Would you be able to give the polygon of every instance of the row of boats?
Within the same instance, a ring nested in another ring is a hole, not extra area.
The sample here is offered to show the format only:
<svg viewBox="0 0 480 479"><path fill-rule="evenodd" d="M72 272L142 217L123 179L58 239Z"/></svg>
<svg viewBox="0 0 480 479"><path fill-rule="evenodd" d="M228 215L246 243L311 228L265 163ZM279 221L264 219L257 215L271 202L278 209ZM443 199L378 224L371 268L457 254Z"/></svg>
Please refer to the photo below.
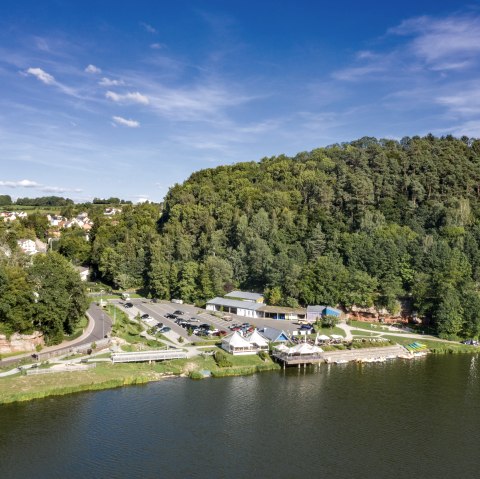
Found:
<svg viewBox="0 0 480 479"><path fill-rule="evenodd" d="M364 363L381 363L385 362L389 360L400 358L401 359L406 359L411 360L417 358L426 356L428 353L428 351L420 351L420 352L401 354L403 355L392 355L373 357L358 358L346 359L342 359L326 360L327 363L340 364L345 364L349 362Z"/></svg>

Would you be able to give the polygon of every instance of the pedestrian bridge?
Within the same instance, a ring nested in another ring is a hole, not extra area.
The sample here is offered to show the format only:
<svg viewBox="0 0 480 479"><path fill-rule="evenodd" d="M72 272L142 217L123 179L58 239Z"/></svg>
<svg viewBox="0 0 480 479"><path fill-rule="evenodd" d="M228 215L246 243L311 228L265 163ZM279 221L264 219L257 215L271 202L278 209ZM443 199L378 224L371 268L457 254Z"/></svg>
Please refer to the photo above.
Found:
<svg viewBox="0 0 480 479"><path fill-rule="evenodd" d="M113 363L138 362L154 361L158 361L176 359L183 359L187 358L187 353L183 351L175 350L149 350L151 351L134 352L112 353L111 358Z"/></svg>

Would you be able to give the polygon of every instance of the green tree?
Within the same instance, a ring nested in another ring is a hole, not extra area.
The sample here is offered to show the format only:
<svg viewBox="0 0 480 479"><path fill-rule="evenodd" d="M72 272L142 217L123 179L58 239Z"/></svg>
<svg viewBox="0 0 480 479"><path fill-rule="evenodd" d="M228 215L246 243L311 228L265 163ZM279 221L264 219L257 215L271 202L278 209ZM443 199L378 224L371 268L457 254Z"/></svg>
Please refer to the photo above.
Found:
<svg viewBox="0 0 480 479"><path fill-rule="evenodd" d="M81 281L78 273L70 263L58 253L50 253L45 255L37 255L33 257L32 266L28 269L29 281L33 284L33 288L36 298L33 314L35 326L45 333L47 341L54 344L62 341L64 333L71 334L79 321L85 313L88 304L84 285Z"/></svg>

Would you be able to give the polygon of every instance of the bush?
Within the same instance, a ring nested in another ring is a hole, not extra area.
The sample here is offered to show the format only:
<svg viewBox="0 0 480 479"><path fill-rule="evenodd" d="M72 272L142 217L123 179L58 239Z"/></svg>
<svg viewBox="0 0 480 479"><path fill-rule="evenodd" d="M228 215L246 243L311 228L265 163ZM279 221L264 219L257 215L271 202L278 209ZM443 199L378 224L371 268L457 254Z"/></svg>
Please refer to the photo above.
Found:
<svg viewBox="0 0 480 479"><path fill-rule="evenodd" d="M220 367L230 367L232 366L232 362L230 361L225 353L221 351L216 351L214 355L214 357L216 364Z"/></svg>
<svg viewBox="0 0 480 479"><path fill-rule="evenodd" d="M258 354L260 358L264 361L267 361L269 358L269 356L267 352L265 351L260 351Z"/></svg>

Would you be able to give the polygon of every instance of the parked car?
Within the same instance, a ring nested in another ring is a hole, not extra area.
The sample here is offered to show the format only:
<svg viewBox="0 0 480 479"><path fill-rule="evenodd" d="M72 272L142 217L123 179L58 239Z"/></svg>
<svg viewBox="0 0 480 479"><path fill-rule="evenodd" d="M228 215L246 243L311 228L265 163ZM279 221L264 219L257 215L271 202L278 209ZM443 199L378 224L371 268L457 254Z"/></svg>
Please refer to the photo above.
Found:
<svg viewBox="0 0 480 479"><path fill-rule="evenodd" d="M169 313L168 313L164 315L165 318L170 319L176 319L177 317L176 315Z"/></svg>
<svg viewBox="0 0 480 479"><path fill-rule="evenodd" d="M129 308L133 307L133 303L128 302L124 304L124 306L125 308Z"/></svg>
<svg viewBox="0 0 480 479"><path fill-rule="evenodd" d="M158 331L161 333L166 333L171 331L171 328L167 326L163 327Z"/></svg>
<svg viewBox="0 0 480 479"><path fill-rule="evenodd" d="M155 327L159 329L163 328L164 327L164 323L160 322L158 322Z"/></svg>
<svg viewBox="0 0 480 479"><path fill-rule="evenodd" d="M302 330L306 330L310 331L314 329L312 325L310 324L305 324L303 325L299 328L297 329Z"/></svg>
<svg viewBox="0 0 480 479"><path fill-rule="evenodd" d="M193 323L198 323L201 321L197 318L193 317L191 317L189 321Z"/></svg>
<svg viewBox="0 0 480 479"><path fill-rule="evenodd" d="M184 312L180 310L175 310L173 314L178 315L182 315L186 314Z"/></svg>
<svg viewBox="0 0 480 479"><path fill-rule="evenodd" d="M141 315L141 319L151 319L150 315L148 313L144 313L146 314Z"/></svg>

